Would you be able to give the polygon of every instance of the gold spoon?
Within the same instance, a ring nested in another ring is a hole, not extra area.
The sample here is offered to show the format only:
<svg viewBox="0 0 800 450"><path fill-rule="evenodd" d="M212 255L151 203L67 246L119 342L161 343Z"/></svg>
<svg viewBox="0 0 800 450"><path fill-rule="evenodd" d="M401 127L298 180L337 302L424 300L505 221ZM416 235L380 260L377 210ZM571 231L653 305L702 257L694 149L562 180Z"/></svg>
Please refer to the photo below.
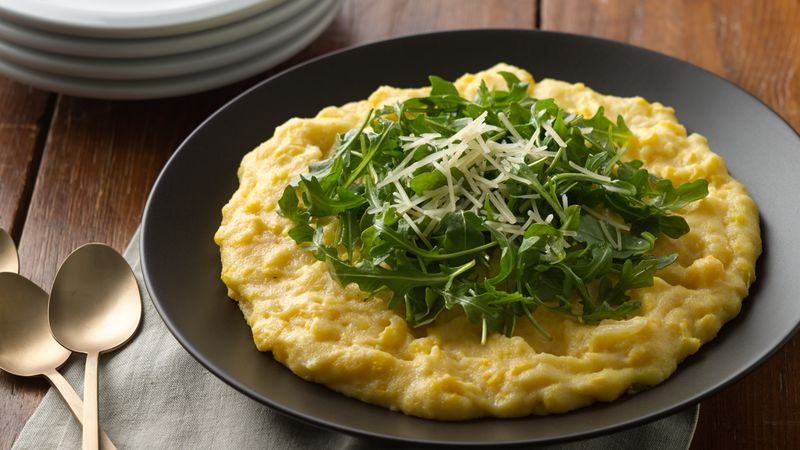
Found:
<svg viewBox="0 0 800 450"><path fill-rule="evenodd" d="M123 345L132 337L139 325L142 311L141 298L137 282L127 262L112 248L104 244L92 243L80 247L67 257L59 269L53 284L49 304L49 321L53 336L64 346L73 351L87 354L84 389L83 422L83 450L98 449L98 359L100 353L113 350Z"/></svg>
<svg viewBox="0 0 800 450"><path fill-rule="evenodd" d="M56 369L67 360L71 352L59 344L52 336L47 318L48 306L48 294L32 282L17 273L0 273L0 369L15 375L28 377L41 375L45 376L61 395L77 420L81 423L83 402L71 386ZM116 449L106 434L101 432L101 449Z"/></svg>
<svg viewBox="0 0 800 450"><path fill-rule="evenodd" d="M0 272L10 272L17 273L19 270L19 260L16 248L13 240L6 230L0 228Z"/></svg>

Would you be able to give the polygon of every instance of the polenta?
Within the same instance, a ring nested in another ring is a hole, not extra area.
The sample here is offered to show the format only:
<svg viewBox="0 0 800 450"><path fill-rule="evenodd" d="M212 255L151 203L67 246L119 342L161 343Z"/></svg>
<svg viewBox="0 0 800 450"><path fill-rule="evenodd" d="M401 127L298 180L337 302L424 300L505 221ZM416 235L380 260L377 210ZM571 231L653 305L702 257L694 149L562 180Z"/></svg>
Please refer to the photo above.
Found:
<svg viewBox="0 0 800 450"><path fill-rule="evenodd" d="M510 417L564 412L600 401L611 401L628 391L661 383L675 371L678 363L716 335L722 325L737 314L755 276L755 263L761 251L758 211L742 185L730 176L722 159L710 150L704 136L686 133L671 108L639 98L621 98L599 94L584 85L546 79L536 83L529 72L502 63L481 73L464 75L454 83L461 97L473 98L485 88L506 87L505 71L527 83L530 97L555 100L559 108L590 118L601 106L608 117L621 116L631 133L625 144L624 160L641 160L650 173L679 184L705 178L709 195L679 210L691 230L675 240L664 236L655 241L654 255L676 254L675 262L657 271L652 285L631 291L640 306L635 315L587 323L542 307L535 310L535 320L547 335L525 320L518 321L512 333L487 333L458 310L445 311L429 324L413 328L398 309L387 308L385 301L392 293L379 292L380 302L353 283L344 286L331 275L328 265L300 247L288 233L294 223L280 214L278 204L287 185L333 151L339 135L361 126L371 110L429 94L429 88L411 89L381 87L366 100L323 109L313 118L293 118L276 129L273 137L245 156L238 171L240 186L222 212L222 223L215 236L222 258L222 277L231 298L237 301L252 332L255 344L301 377L323 384L348 396L413 415L444 420L460 420L484 416Z"/></svg>

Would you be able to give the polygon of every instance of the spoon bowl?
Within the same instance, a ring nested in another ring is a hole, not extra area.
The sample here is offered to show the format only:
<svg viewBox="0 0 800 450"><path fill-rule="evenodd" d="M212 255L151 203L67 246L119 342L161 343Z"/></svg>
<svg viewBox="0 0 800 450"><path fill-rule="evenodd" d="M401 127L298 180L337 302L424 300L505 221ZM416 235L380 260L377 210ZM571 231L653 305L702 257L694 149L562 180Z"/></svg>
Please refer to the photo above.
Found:
<svg viewBox="0 0 800 450"><path fill-rule="evenodd" d="M83 449L93 449L98 447L97 367L99 354L116 349L127 342L135 333L141 320L142 308L139 287L130 267L120 254L106 244L92 243L80 247L70 254L59 269L53 284L49 305L49 322L54 338L64 346L74 351L87 354L84 390L84 408Z"/></svg>
<svg viewBox="0 0 800 450"><path fill-rule="evenodd" d="M6 230L0 228L0 273L5 272L10 272L17 273L19 270L19 260L17 251L13 240Z"/></svg>
<svg viewBox="0 0 800 450"><path fill-rule="evenodd" d="M56 369L62 365L72 353L57 342L52 336L47 318L48 310L48 294L28 279L12 272L0 273L0 369L18 376L45 376L61 395L78 421L82 421L82 411L83 403L75 391ZM102 432L100 441L102 449L116 449L108 437Z"/></svg>
<svg viewBox="0 0 800 450"><path fill-rule="evenodd" d="M111 351L126 343L136 331L140 321L142 308L138 285L128 264L115 250L105 244L91 243L80 247L70 254L59 269L52 287L49 310L49 321L54 336L65 347L82 353Z"/></svg>
<svg viewBox="0 0 800 450"><path fill-rule="evenodd" d="M61 366L72 353L61 345L52 337L47 319L48 297L47 293L27 279L14 273L0 273L0 368L7 372L20 376L33 376L40 375Z"/></svg>

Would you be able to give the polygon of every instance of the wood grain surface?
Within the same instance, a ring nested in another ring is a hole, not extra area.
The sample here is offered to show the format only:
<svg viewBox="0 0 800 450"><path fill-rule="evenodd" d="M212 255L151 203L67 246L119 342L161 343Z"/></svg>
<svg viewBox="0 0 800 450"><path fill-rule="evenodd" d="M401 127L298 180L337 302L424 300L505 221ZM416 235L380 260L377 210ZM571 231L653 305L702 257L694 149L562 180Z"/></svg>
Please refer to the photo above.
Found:
<svg viewBox="0 0 800 450"><path fill-rule="evenodd" d="M211 112L253 83L292 65L331 51L389 37L457 28L543 28L604 37L651 48L696 64L735 82L767 103L800 130L800 2L793 0L760 1L752 0L669 1L637 0L344 0L339 14L324 34L301 53L273 70L234 85L201 94L165 100L134 102L90 100L49 94L0 77L0 226L11 229L20 242L21 272L48 290L59 263L77 246L88 241L104 241L121 251L140 221L146 197L161 167L180 141ZM739 383L704 402L693 449L764 448L800 448L800 340L794 339L767 363ZM42 379L21 379L4 373L0 377L0 449L9 448L47 388Z"/></svg>
<svg viewBox="0 0 800 450"><path fill-rule="evenodd" d="M733 82L765 102L780 114L797 130L800 126L800 0L777 0L765 2L754 0L672 0L543 0L541 4L541 28L602 37L622 41L668 54L700 66Z"/></svg>
<svg viewBox="0 0 800 450"><path fill-rule="evenodd" d="M20 84L5 78L0 78L0 200L0 227L9 231L18 240L29 194L32 187L28 182L35 171L41 145L40 141L46 136L49 123L49 104L55 95Z"/></svg>

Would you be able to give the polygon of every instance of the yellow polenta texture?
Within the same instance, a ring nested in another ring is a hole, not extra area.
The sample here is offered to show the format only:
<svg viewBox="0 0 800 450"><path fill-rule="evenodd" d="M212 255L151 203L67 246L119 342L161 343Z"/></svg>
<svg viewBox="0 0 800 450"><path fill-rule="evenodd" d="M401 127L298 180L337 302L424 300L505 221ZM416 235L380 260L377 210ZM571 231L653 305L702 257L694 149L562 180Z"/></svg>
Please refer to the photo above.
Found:
<svg viewBox="0 0 800 450"><path fill-rule="evenodd" d="M703 135L687 135L670 108L638 98L603 96L582 85L548 79L535 84L530 74L515 67L500 65L479 74L462 76L455 84L465 97L472 98L482 78L491 87L506 88L498 70L508 70L530 83L530 94L537 98L554 98L562 108L591 117L600 105L612 119L621 114L633 133L625 158L642 159L651 172L679 183L705 177L709 183L709 197L681 210L692 230L677 241L662 236L656 249L660 253L678 252L678 261L657 274L655 285L632 293L642 301L641 315L627 320L607 320L595 325L583 325L546 311L537 311L537 318L554 337L548 342L524 320L518 321L517 336L491 335L485 345L480 344L480 329L456 311L445 314L433 325L413 330L380 299L366 300L355 284L343 288L327 274L326 266L298 248L287 232L292 223L277 214L277 203L287 183L330 152L336 135L360 125L370 108L427 93L428 89L379 88L369 99L323 110L313 119L292 119L276 129L273 137L245 156L239 169L240 187L223 210L223 220L215 238L221 250L222 278L232 298L238 301L259 349L271 353L300 377L322 383L346 395L418 416L448 420L488 416L505 417L564 412L598 401L612 401L628 390L661 383L675 370L678 363L716 335L722 324L736 315L754 277L754 266L761 249L757 209L741 185L728 175L724 161L710 150Z"/></svg>

